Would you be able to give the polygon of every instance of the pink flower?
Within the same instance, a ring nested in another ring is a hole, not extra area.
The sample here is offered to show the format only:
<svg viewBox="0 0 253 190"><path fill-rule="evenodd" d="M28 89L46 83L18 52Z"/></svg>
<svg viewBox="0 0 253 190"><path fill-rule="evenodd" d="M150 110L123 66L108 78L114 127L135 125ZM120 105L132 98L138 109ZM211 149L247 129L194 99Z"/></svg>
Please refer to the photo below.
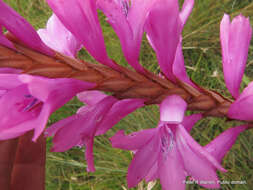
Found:
<svg viewBox="0 0 253 190"><path fill-rule="evenodd" d="M178 1L176 0L171 1L167 0L160 0L156 2L151 10L148 18L146 24L147 37L151 45L155 51L157 56L158 62L160 66L162 71L167 78L175 82L176 77L177 78L189 84L194 87L197 87L192 82L187 75L186 70L184 64L184 59L182 49L182 39L181 34L183 27L187 20L192 10L194 4L194 0L185 0L181 12L179 9Z"/></svg>
<svg viewBox="0 0 253 190"><path fill-rule="evenodd" d="M230 118L249 121L253 120L253 114L251 110L253 97L253 84L251 83L246 87L240 95L240 86L244 71L245 70L248 53L248 50L250 43L252 33L252 29L250 25L249 19L241 15L234 18L230 24L229 16L225 14L221 22L220 27L220 37L222 49L222 57L224 76L226 85L232 96L236 99L229 108L228 115Z"/></svg>
<svg viewBox="0 0 253 190"><path fill-rule="evenodd" d="M226 85L228 89L234 98L238 98L239 94L240 85L246 65L247 58L248 54L248 50L252 34L252 30L250 26L249 18L245 18L244 16L240 15L234 18L230 24L229 15L225 14L220 24L220 38L222 50L222 58L224 77Z"/></svg>
<svg viewBox="0 0 253 190"><path fill-rule="evenodd" d="M226 171L219 163L221 159L234 143L238 134L247 128L243 126L230 129L223 133L208 145L206 147L202 147L190 136L189 132L196 121L200 119L201 115L197 114L185 117L184 114L186 107L186 103L179 97L174 95L165 99L160 106L160 113L161 111L160 121L157 128L149 129L138 132L136 132L126 136L123 131L120 131L110 139L113 147L134 151L135 153L134 157L128 169L127 179L129 187L134 187L143 179L150 181L159 178L163 189L176 189L178 190L186 188L183 182L187 176L191 176L196 180L213 181L213 184L203 184L201 185L207 188L219 188L218 179L216 172L217 169L224 172Z"/></svg>
<svg viewBox="0 0 253 190"><path fill-rule="evenodd" d="M107 21L109 22L118 36L120 40L122 47L123 52L129 64L136 70L140 72L145 72L144 68L140 64L138 60L139 58L140 50L144 28L145 21L154 2L154 0L146 0L145 2L141 0L135 0L131 1L131 6L128 0L97 0L98 8L101 9L108 19Z"/></svg>
<svg viewBox="0 0 253 190"><path fill-rule="evenodd" d="M154 5L151 10L145 25L145 29L147 33L147 36L152 46L156 53L158 61L162 71L169 80L174 80L174 77L172 69L172 64L174 61L176 51L182 29L182 24L179 15L179 9L178 0L158 0Z"/></svg>
<svg viewBox="0 0 253 190"><path fill-rule="evenodd" d="M73 0L69 1L59 0L47 0L50 7L51 7L55 14L66 28L78 39L92 56L99 62L115 69L118 69L116 64L108 57L103 37L102 32L97 13L96 4L96 0Z"/></svg>
<svg viewBox="0 0 253 190"><path fill-rule="evenodd" d="M117 123L124 117L138 108L143 106L143 100L137 99L132 99L118 100L112 96L108 96L100 92L96 91L82 92L78 96L80 100L88 104L80 108L75 115L74 115L55 123L46 130L46 136L54 136L53 141L54 145L51 150L55 152L60 152L65 151L75 146L86 146L86 151L85 156L88 164L87 171L95 171L93 159L93 144L95 136L103 134Z"/></svg>
<svg viewBox="0 0 253 190"><path fill-rule="evenodd" d="M67 30L54 13L49 19L47 23L47 25L45 29L40 29L39 28L38 33L40 37L46 45L55 50L68 56L75 57L77 53L81 48L81 42L76 39L71 32Z"/></svg>
<svg viewBox="0 0 253 190"><path fill-rule="evenodd" d="M243 91L239 96L231 105L228 112L228 115L230 118L242 120L251 121L253 120L253 114L252 110L253 104L253 82L251 82Z"/></svg>
<svg viewBox="0 0 253 190"><path fill-rule="evenodd" d="M5 91L1 94L0 103L0 124L0 140L4 140L17 137L32 129L35 130L33 139L34 141L40 136L46 125L50 114L63 105L79 92L94 87L93 84L71 79L50 79L21 74L0 74L0 88Z"/></svg>
<svg viewBox="0 0 253 190"><path fill-rule="evenodd" d="M11 8L5 4L2 0L0 0L0 31L2 28L1 29L2 25L4 27L16 37L25 44L31 48L38 51L48 55L53 56L54 52L44 44L41 40L39 36L30 24L22 17ZM10 48L14 49L14 47L9 40L6 39L2 34L2 32L0 32L0 44L1 44Z"/></svg>

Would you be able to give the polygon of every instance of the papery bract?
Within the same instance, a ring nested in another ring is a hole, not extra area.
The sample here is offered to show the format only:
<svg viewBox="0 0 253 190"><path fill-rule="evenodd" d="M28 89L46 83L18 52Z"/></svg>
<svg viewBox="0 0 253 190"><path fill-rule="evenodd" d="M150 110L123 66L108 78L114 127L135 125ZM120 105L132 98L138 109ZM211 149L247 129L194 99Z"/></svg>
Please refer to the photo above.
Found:
<svg viewBox="0 0 253 190"><path fill-rule="evenodd" d="M249 18L245 18L244 16L240 15L234 18L230 24L229 15L225 14L220 24L220 38L222 50L222 57L224 77L226 85L228 89L234 98L237 98L239 95L240 85L246 65L247 58L248 54L248 50L252 34L252 29L250 25Z"/></svg>

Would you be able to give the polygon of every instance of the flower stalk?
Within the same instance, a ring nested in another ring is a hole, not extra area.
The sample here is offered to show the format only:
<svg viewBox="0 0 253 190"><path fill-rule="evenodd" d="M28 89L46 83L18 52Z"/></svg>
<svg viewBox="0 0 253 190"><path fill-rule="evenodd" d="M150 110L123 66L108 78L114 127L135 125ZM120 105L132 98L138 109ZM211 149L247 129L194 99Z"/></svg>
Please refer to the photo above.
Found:
<svg viewBox="0 0 253 190"><path fill-rule="evenodd" d="M187 110L200 111L206 116L223 117L227 117L228 109L232 102L232 101L214 91L209 90L199 86L197 89L178 79L176 83L174 83L167 79L156 75L150 72L146 72L145 76L139 73L118 65L120 67L120 71L115 70L105 65L95 64L72 58L57 52L56 51L53 58L30 49L18 42L16 39L9 34L7 36L13 43L17 51L8 48L0 45L0 68L8 67L23 70L23 73L51 78L71 78L89 82L96 83L96 87L92 90L100 90L112 93L114 97L119 99L134 98L138 98L145 99L145 105L155 104L159 104L169 95L178 95L184 99L188 104Z"/></svg>

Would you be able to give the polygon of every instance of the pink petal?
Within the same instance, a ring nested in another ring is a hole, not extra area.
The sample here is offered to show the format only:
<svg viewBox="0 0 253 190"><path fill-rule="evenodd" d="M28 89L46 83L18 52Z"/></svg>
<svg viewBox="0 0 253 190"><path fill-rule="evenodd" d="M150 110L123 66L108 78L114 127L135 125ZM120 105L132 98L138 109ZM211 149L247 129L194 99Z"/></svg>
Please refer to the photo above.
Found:
<svg viewBox="0 0 253 190"><path fill-rule="evenodd" d="M188 76L184 63L184 60L182 48L182 36L178 44L174 61L173 66L173 73L176 77L182 81L183 81L196 88L197 88L195 84L194 84Z"/></svg>
<svg viewBox="0 0 253 190"><path fill-rule="evenodd" d="M51 105L45 103L43 106L39 116L37 118L35 123L34 124L35 128L34 135L32 140L34 141L38 140L37 139L41 134L44 130L48 121L49 118L52 112L54 111Z"/></svg>
<svg viewBox="0 0 253 190"><path fill-rule="evenodd" d="M0 127L1 132L3 130L10 129L21 123L35 118L37 114L33 115L30 113L25 111L26 105L27 107L26 103L29 103L29 98L26 98L27 95L29 95L29 92L26 85L21 85L19 86L9 90L4 94L3 95L0 100L0 123L1 129Z"/></svg>
<svg viewBox="0 0 253 190"><path fill-rule="evenodd" d="M39 99L44 102L49 101L53 104L54 104L55 110L63 105L78 93L91 88L95 86L94 84L81 81L73 79L66 79L62 78L56 79L50 79L42 77L36 77L24 74L19 76L19 79L24 83L28 84L29 92L30 90L31 95Z"/></svg>
<svg viewBox="0 0 253 190"><path fill-rule="evenodd" d="M77 53L80 49L81 47L81 43L73 36L71 32L68 31L54 13L49 19L47 23L47 25L45 29L40 29L39 28L38 33L40 37L46 45L55 50L59 52L68 56L75 57Z"/></svg>
<svg viewBox="0 0 253 190"><path fill-rule="evenodd" d="M184 0L184 2L182 8L180 12L180 18L183 25L185 25L186 22L189 16L192 11L194 4L194 0Z"/></svg>
<svg viewBox="0 0 253 190"><path fill-rule="evenodd" d="M85 155L87 160L88 166L87 171L95 171L93 160L93 143L95 135L97 128L101 123L103 119L116 101L115 97L108 96L95 105L93 106L89 106L89 110L83 114L76 114L76 118L72 120L72 117L69 121L71 122L63 122L64 126L57 131L55 136L53 140L54 146L52 149L52 151L62 152L67 150L74 146L79 145L83 142L86 146L86 153Z"/></svg>
<svg viewBox="0 0 253 190"><path fill-rule="evenodd" d="M72 116L65 118L61 120L60 120L47 128L45 131L45 135L46 137L53 136L62 128L65 126L71 125L74 120L78 119L76 115L72 115Z"/></svg>
<svg viewBox="0 0 253 190"><path fill-rule="evenodd" d="M184 181L186 177L184 169L183 161L177 149L176 145L175 144L171 150L165 155L162 151L159 156L158 168L160 181L163 190L169 190L173 189L178 190L185 190L185 185Z"/></svg>
<svg viewBox="0 0 253 190"><path fill-rule="evenodd" d="M221 22L220 27L220 36L222 51L223 70L225 79L226 85L228 89L234 98L238 98L239 94L240 85L243 75L246 64L248 54L248 50L250 43L252 32L250 25L249 19L241 15L237 16L233 20L231 24L229 20L229 15L225 14Z"/></svg>
<svg viewBox="0 0 253 190"><path fill-rule="evenodd" d="M167 77L171 80L175 80L172 69L172 67L175 57L176 50L179 42L181 32L182 24L179 17L179 8L177 0L157 0L151 10L146 23L146 31L149 38L155 48L154 49L156 53L158 61L162 71L165 75Z"/></svg>
<svg viewBox="0 0 253 190"><path fill-rule="evenodd" d="M189 147L189 151L192 152L201 159L207 163L209 163L206 165L211 165L216 168L223 172L227 172L226 171L214 157L197 143L190 135L185 129L182 125L178 125L177 132L176 136L177 134L176 140L177 138L177 143L180 143L182 147L185 147L185 152ZM179 144L178 147L180 147ZM181 152L182 154L184 153L182 152ZM182 157L184 157L183 154ZM187 159L187 156L186 157Z"/></svg>
<svg viewBox="0 0 253 190"><path fill-rule="evenodd" d="M153 165L151 169L150 169L148 173L145 177L145 181L148 182L153 181L159 178L158 167L158 161L156 161Z"/></svg>
<svg viewBox="0 0 253 190"><path fill-rule="evenodd" d="M211 155L215 157L217 161L221 162L223 158L233 145L235 142L240 133L247 129L247 126L239 126L232 128L228 129L222 133L208 144L204 147L206 151L208 151Z"/></svg>
<svg viewBox="0 0 253 190"><path fill-rule="evenodd" d="M143 130L129 134L130 135L125 135L123 130L118 131L114 136L110 138L110 139L112 146L112 147L127 150L137 150L141 148L149 142L152 138L156 132L157 129L155 128L153 129L149 129Z"/></svg>
<svg viewBox="0 0 253 190"><path fill-rule="evenodd" d="M242 120L251 121L253 120L253 114L252 110L253 102L253 82L251 82L244 90L242 93L231 105L228 112L228 115L230 118Z"/></svg>
<svg viewBox="0 0 253 190"><path fill-rule="evenodd" d="M78 145L82 138L81 134L82 126L86 123L88 119L88 115L86 115L82 117L79 115L75 115L75 119L71 120L73 119L69 118L68 121L59 123L60 121L57 124L56 122L57 128L55 128L59 130L57 130L53 139L53 146L51 149L51 151L56 152L63 152L73 147ZM62 124L61 128L58 124L61 124Z"/></svg>
<svg viewBox="0 0 253 190"><path fill-rule="evenodd" d="M93 152L93 148L94 138L90 138L92 139L89 139L86 141L85 142L86 147L85 156L87 163L87 172L95 172L94 159Z"/></svg>
<svg viewBox="0 0 253 190"><path fill-rule="evenodd" d="M2 73L4 74L0 74L0 88L2 89L9 90L17 87L23 84L19 79L19 75L17 74L8 74Z"/></svg>
<svg viewBox="0 0 253 190"><path fill-rule="evenodd" d="M155 136L144 146L139 150L138 150L133 159L128 169L127 178L128 187L130 188L135 186L147 175L149 171L152 167L156 161L158 157L160 150L160 136L155 134Z"/></svg>
<svg viewBox="0 0 253 190"><path fill-rule="evenodd" d="M51 50L51 49L46 46L41 40L39 36L31 25L22 17L11 8L5 4L2 0L0 0L0 25L2 25L3 26L26 45L33 49L41 52L48 55L53 56L54 54Z"/></svg>
<svg viewBox="0 0 253 190"><path fill-rule="evenodd" d="M123 118L137 109L144 106L144 100L140 99L123 99L125 100L121 100L115 103L105 118L100 125L96 133L96 135L100 135L103 134L115 125Z"/></svg>
<svg viewBox="0 0 253 190"><path fill-rule="evenodd" d="M128 13L127 17L133 33L133 38L132 45L128 47L128 61L132 63L132 66L136 65L135 69L141 72L145 72L142 67L138 64L137 64L140 51L141 44L144 30L144 24L146 24L147 19L151 9L152 9L155 2L155 0L145 0L145 2L142 1L144 0L134 0L132 1L131 2L131 6Z"/></svg>
<svg viewBox="0 0 253 190"><path fill-rule="evenodd" d="M85 91L77 94L78 99L88 105L94 105L106 97L107 97L107 95L99 91L95 91L95 90L93 91Z"/></svg>
<svg viewBox="0 0 253 190"><path fill-rule="evenodd" d="M185 138L186 133L189 136L186 131L183 132L184 129L183 126L179 126L179 127L176 133L176 141L178 149L182 157L183 162L185 170L187 171L188 175L192 176L195 180L202 181L209 181L212 183L210 184L201 184L203 187L208 188L219 188L219 184L217 183L218 179L215 169L210 161L206 159L206 157L202 155L203 156L199 155L202 154L200 152L196 153L197 149L193 150L192 147L196 146L194 145L190 145Z"/></svg>
<svg viewBox="0 0 253 190"><path fill-rule="evenodd" d="M69 1L61 0L47 0L49 5L65 27L82 43L87 50L97 61L110 67L115 68L115 65L108 57L102 33L102 30L100 26L98 17L96 9L96 0L73 0Z"/></svg>
<svg viewBox="0 0 253 190"><path fill-rule="evenodd" d="M179 96L175 95L171 95L173 96L168 96L160 105L160 120L172 124L177 124L182 122L184 117L184 113L185 113L187 107L187 103Z"/></svg>
<svg viewBox="0 0 253 190"><path fill-rule="evenodd" d="M121 1L103 0L98 0L97 2L99 9L103 11L103 12L106 16L108 20L107 20L110 24L116 33L120 40L120 42L122 46L122 50L126 59L131 66L136 70L142 72L143 70L142 66L140 65L138 61L140 48L141 40L136 38L134 35L133 31L129 22L128 21L127 17L128 11L127 5L124 1L120 0ZM141 27L140 24L139 27Z"/></svg>
<svg viewBox="0 0 253 190"><path fill-rule="evenodd" d="M19 117L17 116L11 118L11 119L15 118L16 120L15 119L16 124L9 122L8 123L9 125L13 125L12 126L0 131L0 140L6 140L8 139L17 137L32 129L35 129L35 134L32 140L35 142L40 134L41 133L39 133L41 129L44 129L47 123L49 117L50 109L48 110L46 106L43 106L42 110L40 114L38 114L40 110L40 107L38 107L38 110L33 110L31 113L27 112L23 113L19 113ZM23 117L21 121L20 118L20 117Z"/></svg>
<svg viewBox="0 0 253 190"><path fill-rule="evenodd" d="M185 116L183 121L182 121L181 125L183 125L185 129L189 132L190 132L193 126L203 117L202 114L192 114L194 115L186 116Z"/></svg>

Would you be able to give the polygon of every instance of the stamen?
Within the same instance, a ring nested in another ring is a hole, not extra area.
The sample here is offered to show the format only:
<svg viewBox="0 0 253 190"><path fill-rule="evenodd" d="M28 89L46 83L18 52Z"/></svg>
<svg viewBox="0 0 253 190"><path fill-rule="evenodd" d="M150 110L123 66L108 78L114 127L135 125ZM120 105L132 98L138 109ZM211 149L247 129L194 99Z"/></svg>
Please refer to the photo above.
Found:
<svg viewBox="0 0 253 190"><path fill-rule="evenodd" d="M166 131L161 138L161 142L162 146L161 149L165 156L166 156L169 151L171 151L174 145L174 135L170 128L169 129L166 125L165 127L166 127L165 131Z"/></svg>
<svg viewBox="0 0 253 190"><path fill-rule="evenodd" d="M127 16L128 15L129 5L127 1L125 0L121 0L121 4L122 8L123 11L125 16Z"/></svg>

